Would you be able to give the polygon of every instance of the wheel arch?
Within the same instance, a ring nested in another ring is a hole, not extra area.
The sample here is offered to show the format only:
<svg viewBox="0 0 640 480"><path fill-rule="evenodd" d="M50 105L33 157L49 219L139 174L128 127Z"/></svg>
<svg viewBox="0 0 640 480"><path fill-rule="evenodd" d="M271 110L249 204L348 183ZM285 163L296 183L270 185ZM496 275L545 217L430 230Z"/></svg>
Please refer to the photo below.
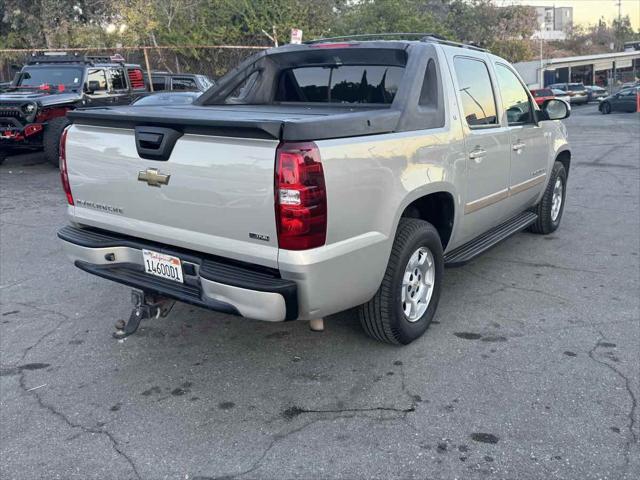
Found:
<svg viewBox="0 0 640 480"><path fill-rule="evenodd" d="M558 161L562 163L565 169L568 179L570 167L571 161L571 154L570 150L566 149L557 153L555 160L556 161Z"/></svg>
<svg viewBox="0 0 640 480"><path fill-rule="evenodd" d="M443 250L445 250L452 236L455 220L456 209L455 206L455 196L449 191L443 189L415 196L408 201L404 207L396 225L396 230L399 222L400 218L414 218L426 221L432 224L438 232L442 243Z"/></svg>

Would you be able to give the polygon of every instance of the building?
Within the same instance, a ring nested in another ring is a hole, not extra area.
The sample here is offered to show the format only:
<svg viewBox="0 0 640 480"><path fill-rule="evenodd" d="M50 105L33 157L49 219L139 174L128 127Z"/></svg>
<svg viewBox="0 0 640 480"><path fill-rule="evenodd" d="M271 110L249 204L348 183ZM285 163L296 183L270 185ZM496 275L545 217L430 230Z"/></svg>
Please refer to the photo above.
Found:
<svg viewBox="0 0 640 480"><path fill-rule="evenodd" d="M573 23L573 7L555 7L554 10L553 20L554 30L558 31L562 31L566 32L569 28L570 29Z"/></svg>
<svg viewBox="0 0 640 480"><path fill-rule="evenodd" d="M566 33L573 24L573 7L534 6L537 20L540 30L534 33L534 38L552 39L556 40L559 39L563 40L566 39Z"/></svg>
<svg viewBox="0 0 640 480"><path fill-rule="evenodd" d="M514 66L529 88L540 88L554 83L575 82L580 82L586 85L599 85L613 90L623 83L637 80L640 76L640 50L631 50L629 51L580 56L546 59L515 63Z"/></svg>

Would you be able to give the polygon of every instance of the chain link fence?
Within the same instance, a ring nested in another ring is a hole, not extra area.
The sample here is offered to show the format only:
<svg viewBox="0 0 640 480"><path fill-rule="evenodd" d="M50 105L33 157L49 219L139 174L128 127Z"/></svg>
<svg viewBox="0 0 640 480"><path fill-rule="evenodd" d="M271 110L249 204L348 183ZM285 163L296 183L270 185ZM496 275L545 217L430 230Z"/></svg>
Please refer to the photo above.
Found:
<svg viewBox="0 0 640 480"><path fill-rule="evenodd" d="M147 60L152 71L166 71L172 73L185 73L204 74L215 80L240 63L244 59L253 54L270 47L256 46L242 46L220 45L215 46L197 45L187 46L155 47L132 47L109 49L77 48L49 50L9 49L0 49L0 81L10 81L16 73L17 69L21 68L32 54L41 54L45 52L65 52L69 54L88 55L111 55L118 54L125 58L127 63L139 64L146 71Z"/></svg>

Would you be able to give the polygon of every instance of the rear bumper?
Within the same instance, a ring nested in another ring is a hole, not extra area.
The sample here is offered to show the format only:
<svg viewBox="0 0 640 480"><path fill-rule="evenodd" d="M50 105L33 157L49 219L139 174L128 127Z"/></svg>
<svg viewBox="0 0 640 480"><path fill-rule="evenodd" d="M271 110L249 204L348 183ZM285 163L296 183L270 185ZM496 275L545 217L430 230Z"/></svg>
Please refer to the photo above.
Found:
<svg viewBox="0 0 640 480"><path fill-rule="evenodd" d="M89 229L67 226L57 232L66 253L78 268L101 277L136 288L213 310L265 321L279 322L298 318L297 286L295 282L280 278L277 272L269 269L228 262L217 258L157 243L94 229ZM182 261L184 283L171 282L144 272L142 249L148 249L179 257Z"/></svg>

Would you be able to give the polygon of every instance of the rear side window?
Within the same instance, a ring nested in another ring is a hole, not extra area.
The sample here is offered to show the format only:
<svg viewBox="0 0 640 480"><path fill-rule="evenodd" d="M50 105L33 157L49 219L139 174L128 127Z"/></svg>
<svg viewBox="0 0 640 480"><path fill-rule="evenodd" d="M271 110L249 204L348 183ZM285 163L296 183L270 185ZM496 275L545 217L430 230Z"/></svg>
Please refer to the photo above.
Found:
<svg viewBox="0 0 640 480"><path fill-rule="evenodd" d="M324 67L303 67L284 70L279 77L275 100L279 102L321 103L372 104L391 104L397 92L405 67L381 65L331 65Z"/></svg>
<svg viewBox="0 0 640 480"><path fill-rule="evenodd" d="M165 84L165 78L164 76L160 77L152 76L152 80L153 88L154 91L162 91L166 89Z"/></svg>
<svg viewBox="0 0 640 480"><path fill-rule="evenodd" d="M530 122L532 118L532 107L526 90L514 73L507 67L501 64L496 64L496 72L502 100L503 107L507 114L508 125L516 125Z"/></svg>
<svg viewBox="0 0 640 480"><path fill-rule="evenodd" d="M430 59L427 66L419 100L419 105L424 106L435 107L437 104L438 92L437 75L435 63L432 58Z"/></svg>
<svg viewBox="0 0 640 480"><path fill-rule="evenodd" d="M175 90L184 90L182 91L196 90L197 88L196 84L194 80L190 78L186 78L172 78L172 89Z"/></svg>
<svg viewBox="0 0 640 480"><path fill-rule="evenodd" d="M454 64L464 115L468 125L471 127L494 126L498 124L496 111L496 107L494 95L488 70L486 64L482 61L465 57L455 57Z"/></svg>
<svg viewBox="0 0 640 480"><path fill-rule="evenodd" d="M127 89L127 86L125 78L124 69L111 69L110 74L112 85L113 90L122 90Z"/></svg>
<svg viewBox="0 0 640 480"><path fill-rule="evenodd" d="M585 90L585 88L583 84L570 84L569 83L568 88L570 91L580 91Z"/></svg>

